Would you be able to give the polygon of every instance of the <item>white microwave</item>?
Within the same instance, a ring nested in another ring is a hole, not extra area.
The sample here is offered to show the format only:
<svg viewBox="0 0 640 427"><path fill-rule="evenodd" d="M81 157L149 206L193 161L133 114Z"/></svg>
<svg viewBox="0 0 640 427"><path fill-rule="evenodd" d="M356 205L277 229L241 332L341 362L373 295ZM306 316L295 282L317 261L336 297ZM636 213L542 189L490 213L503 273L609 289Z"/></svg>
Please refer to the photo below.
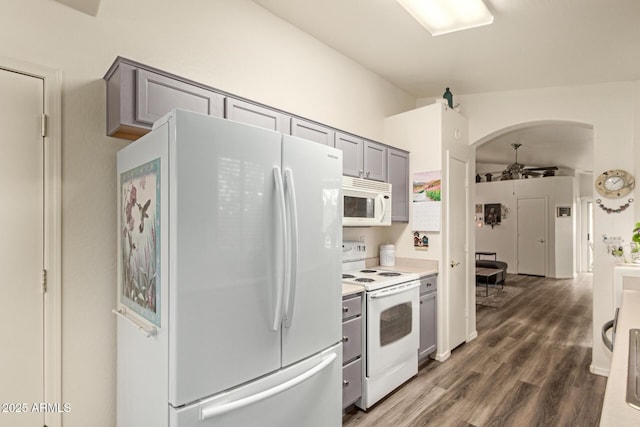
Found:
<svg viewBox="0 0 640 427"><path fill-rule="evenodd" d="M391 226L391 215L392 203L391 192L392 188L391 184L366 179L343 176L343 226Z"/></svg>

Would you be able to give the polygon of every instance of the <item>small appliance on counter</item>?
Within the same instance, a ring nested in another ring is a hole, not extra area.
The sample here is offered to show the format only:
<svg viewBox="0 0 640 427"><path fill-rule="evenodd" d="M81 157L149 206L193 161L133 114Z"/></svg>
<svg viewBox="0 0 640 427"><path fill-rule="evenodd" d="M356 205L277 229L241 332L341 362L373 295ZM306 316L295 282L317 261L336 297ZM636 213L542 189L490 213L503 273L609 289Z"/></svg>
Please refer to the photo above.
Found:
<svg viewBox="0 0 640 427"><path fill-rule="evenodd" d="M420 283L418 274L366 268L365 263L366 246L363 242L343 241L343 283L361 285L365 288L364 354L362 398L355 404L360 408L366 410L399 386L417 374L418 369L419 327L420 312L419 305L420 296L419 291Z"/></svg>
<svg viewBox="0 0 640 427"><path fill-rule="evenodd" d="M391 267L395 266L395 245L388 243L380 245L379 257L380 261L380 266L387 267Z"/></svg>

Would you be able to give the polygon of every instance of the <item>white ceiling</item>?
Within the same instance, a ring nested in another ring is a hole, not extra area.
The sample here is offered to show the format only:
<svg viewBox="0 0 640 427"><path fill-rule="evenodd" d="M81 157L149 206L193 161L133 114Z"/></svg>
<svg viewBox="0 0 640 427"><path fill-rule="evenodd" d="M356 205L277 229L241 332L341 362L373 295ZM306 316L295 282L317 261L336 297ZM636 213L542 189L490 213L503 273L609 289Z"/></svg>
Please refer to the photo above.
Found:
<svg viewBox="0 0 640 427"><path fill-rule="evenodd" d="M417 98L441 96L445 87L450 87L455 95L520 89L640 80L640 0L484 0L496 18L492 25L434 37L418 23L394 0L252 0L271 12L391 82ZM498 158L506 161L513 141L517 140L526 145L520 149L519 160L524 164L553 165L580 170L591 170L592 130L570 126L548 125L533 129L515 131L489 142L477 149L478 162L497 163Z"/></svg>
<svg viewBox="0 0 640 427"><path fill-rule="evenodd" d="M394 0L252 0L256 3L418 98L442 95L446 86L451 87L454 94L462 94L615 81L640 80L640 0L484 0L496 19L492 25L433 37Z"/></svg>
<svg viewBox="0 0 640 427"><path fill-rule="evenodd" d="M518 150L518 162L528 167L558 166L562 170L557 174L562 175L571 174L575 171L583 173L591 172L593 161L593 130L589 127L566 124L551 123L537 125L505 133L487 142L477 149L476 156L479 171L486 172L500 172L502 167L496 168L495 165L506 165L515 162L515 151L510 144L516 143L523 144Z"/></svg>

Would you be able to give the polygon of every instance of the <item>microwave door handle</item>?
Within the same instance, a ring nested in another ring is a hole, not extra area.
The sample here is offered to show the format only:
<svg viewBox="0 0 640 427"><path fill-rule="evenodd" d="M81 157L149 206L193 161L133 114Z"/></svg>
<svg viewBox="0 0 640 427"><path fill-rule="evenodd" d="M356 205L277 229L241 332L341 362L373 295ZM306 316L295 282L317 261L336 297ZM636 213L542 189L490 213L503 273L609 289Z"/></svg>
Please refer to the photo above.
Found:
<svg viewBox="0 0 640 427"><path fill-rule="evenodd" d="M377 195L375 201L376 199L376 211L378 218L378 222L382 223L384 219L385 205L385 200L383 196L384 195Z"/></svg>
<svg viewBox="0 0 640 427"><path fill-rule="evenodd" d="M289 205L289 217L291 225L290 229L291 233L290 239L289 258L289 276L285 286L285 295L284 324L287 328L291 326L295 301L295 292L297 283L297 273L299 238L297 211L297 202L294 182L293 171L288 168L284 170L285 185L285 189L288 195Z"/></svg>
<svg viewBox="0 0 640 427"><path fill-rule="evenodd" d="M286 267L288 259L287 237L286 216L284 189L281 170L278 166L274 166L273 171L275 185L277 213L279 217L281 230L280 241L282 244L282 250L276 250L276 255L275 260L276 266L276 278L275 283L276 287L275 298L275 304L273 324L273 331L278 331L282 320L282 311L283 293L285 285ZM275 239L276 245L279 239Z"/></svg>

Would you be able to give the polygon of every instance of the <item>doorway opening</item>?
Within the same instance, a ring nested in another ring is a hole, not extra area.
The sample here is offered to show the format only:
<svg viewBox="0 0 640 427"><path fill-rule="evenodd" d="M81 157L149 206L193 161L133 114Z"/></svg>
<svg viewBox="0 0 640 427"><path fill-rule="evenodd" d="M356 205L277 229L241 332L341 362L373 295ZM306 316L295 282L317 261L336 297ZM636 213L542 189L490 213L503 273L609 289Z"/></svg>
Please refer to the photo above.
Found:
<svg viewBox="0 0 640 427"><path fill-rule="evenodd" d="M507 272L511 274L527 274L542 275L552 278L572 278L580 271L586 271L592 263L592 253L585 249L589 241L584 235L592 236L592 218L588 214L589 210L581 208L582 202L592 198L593 128L590 124L565 121L538 121L513 125L495 132L473 144L476 148L476 240L475 251L496 252L496 259L508 263ZM481 216L485 204L499 205L501 210L501 223L489 226ZM540 229L543 222L547 225L534 237L527 234L534 229ZM527 202L522 200L543 199L546 203ZM531 209L545 210L534 215Z"/></svg>

